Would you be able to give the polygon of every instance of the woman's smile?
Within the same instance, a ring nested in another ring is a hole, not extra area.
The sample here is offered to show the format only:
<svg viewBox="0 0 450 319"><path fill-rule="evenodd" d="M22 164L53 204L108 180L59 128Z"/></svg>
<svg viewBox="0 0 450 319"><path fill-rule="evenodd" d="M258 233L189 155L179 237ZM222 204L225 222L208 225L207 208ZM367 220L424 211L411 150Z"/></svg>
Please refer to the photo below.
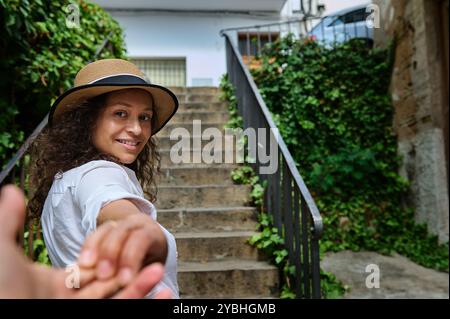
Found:
<svg viewBox="0 0 450 319"><path fill-rule="evenodd" d="M130 150L135 151L139 149L138 146L142 143L139 141L135 141L127 139L116 139L116 141L123 145L126 149Z"/></svg>

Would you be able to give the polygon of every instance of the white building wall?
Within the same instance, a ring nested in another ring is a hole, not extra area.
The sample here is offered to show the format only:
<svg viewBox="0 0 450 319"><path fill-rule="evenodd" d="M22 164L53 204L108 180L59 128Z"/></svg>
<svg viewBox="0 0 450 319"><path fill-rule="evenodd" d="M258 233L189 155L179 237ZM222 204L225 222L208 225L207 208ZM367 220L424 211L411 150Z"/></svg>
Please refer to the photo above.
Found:
<svg viewBox="0 0 450 319"><path fill-rule="evenodd" d="M325 10L322 15L324 16L328 15L332 15L337 11L339 11L347 8L364 4L368 4L373 2L370 0L320 0L321 3L325 5Z"/></svg>
<svg viewBox="0 0 450 319"><path fill-rule="evenodd" d="M146 57L150 58L165 57L186 57L186 67L187 85L192 86L195 79L211 78L213 86L218 86L220 78L226 71L225 48L225 39L219 35L221 29L232 27L245 26L268 23L279 20L279 18L270 19L258 17L219 15L211 16L199 14L185 13L127 12L111 12L112 16L118 21L124 30L126 44L129 57Z"/></svg>

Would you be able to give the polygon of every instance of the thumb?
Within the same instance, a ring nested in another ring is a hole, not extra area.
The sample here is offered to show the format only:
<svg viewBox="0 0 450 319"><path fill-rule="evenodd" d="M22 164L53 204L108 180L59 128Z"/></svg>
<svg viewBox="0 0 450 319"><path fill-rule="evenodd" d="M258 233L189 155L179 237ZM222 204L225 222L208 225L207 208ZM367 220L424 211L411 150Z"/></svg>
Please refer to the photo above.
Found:
<svg viewBox="0 0 450 319"><path fill-rule="evenodd" d="M23 225L25 216L25 212L26 208L25 203L25 198L22 191L17 187L13 185L7 185L1 189L0 198L0 237L5 238L9 238L15 240L17 234Z"/></svg>

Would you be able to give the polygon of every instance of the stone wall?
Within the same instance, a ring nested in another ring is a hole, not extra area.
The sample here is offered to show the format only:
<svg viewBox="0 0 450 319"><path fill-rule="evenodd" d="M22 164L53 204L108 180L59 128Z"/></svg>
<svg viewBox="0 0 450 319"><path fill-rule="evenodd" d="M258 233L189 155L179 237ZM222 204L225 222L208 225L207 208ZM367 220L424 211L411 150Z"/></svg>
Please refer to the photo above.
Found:
<svg viewBox="0 0 450 319"><path fill-rule="evenodd" d="M411 191L407 203L415 208L416 220L421 223L427 223L429 231L438 235L441 242L448 241L449 198L448 185L448 112L449 108L448 91L448 0L373 0L380 9L380 28L374 30L375 46L385 46L395 38L395 61L391 85L392 98L395 110L394 128L398 137L399 151L403 158L401 174L411 182Z"/></svg>

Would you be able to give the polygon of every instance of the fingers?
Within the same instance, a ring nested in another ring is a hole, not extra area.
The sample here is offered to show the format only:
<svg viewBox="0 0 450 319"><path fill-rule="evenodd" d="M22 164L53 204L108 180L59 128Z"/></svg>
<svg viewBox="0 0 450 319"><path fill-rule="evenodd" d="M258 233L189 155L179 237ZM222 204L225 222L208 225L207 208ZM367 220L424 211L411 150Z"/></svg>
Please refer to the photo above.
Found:
<svg viewBox="0 0 450 319"><path fill-rule="evenodd" d="M164 269L161 264L156 263L142 269L136 278L126 286L123 288L117 276L106 280L97 280L80 289L75 291L73 295L76 298L80 298L84 299L91 298L107 298L111 296L115 299L120 299L143 298L159 283L163 276ZM156 294L155 299L169 299L173 296L169 289L164 289Z"/></svg>
<svg viewBox="0 0 450 319"><path fill-rule="evenodd" d="M78 262L81 267L89 268L94 266L97 262L99 251L99 247L102 242L106 236L117 224L112 221L108 221L110 222L106 222L99 227L98 227L96 231L89 235L85 241L81 250L80 255Z"/></svg>
<svg viewBox="0 0 450 319"><path fill-rule="evenodd" d="M145 256L146 256L150 249L150 247L154 246L154 233L147 228L141 228L143 229L134 230L126 242L121 254L119 265L121 272L128 272L130 277L130 275L133 276L138 272L140 268L143 264Z"/></svg>
<svg viewBox="0 0 450 319"><path fill-rule="evenodd" d="M17 234L23 226L24 222L26 206L25 205L25 199L23 194L21 190L17 187L13 185L6 185L1 189L0 198L0 225L2 225L2 230L0 233L0 235L15 240Z"/></svg>
<svg viewBox="0 0 450 319"><path fill-rule="evenodd" d="M173 297L173 295L170 289L166 288L157 293L154 299L172 299Z"/></svg>
<svg viewBox="0 0 450 319"><path fill-rule="evenodd" d="M103 239L100 245L97 272L98 279L107 279L114 275L117 268L118 261L123 247L132 230L140 227L140 223L136 220L126 220L119 223L118 226L108 232ZM124 272L124 283L128 282L131 278L131 273Z"/></svg>
<svg viewBox="0 0 450 319"><path fill-rule="evenodd" d="M87 299L107 298L115 294L121 287L119 280L115 277L107 280L101 281L97 280L78 290L73 294L74 298Z"/></svg>
<svg viewBox="0 0 450 319"><path fill-rule="evenodd" d="M120 292L116 294L113 298L118 299L141 298L147 295L157 284L163 277L164 269L162 265L158 263L156 263L146 267L140 271L136 278L132 281ZM166 299L171 297L170 290L160 294L159 292L157 296L161 296Z"/></svg>
<svg viewBox="0 0 450 319"><path fill-rule="evenodd" d="M140 215L133 215L116 223L110 221L103 224L92 234L87 238L84 244L80 255L79 262L80 267L87 268L93 268L95 265L95 278L99 280L107 280L113 277L117 277L119 282L123 286L129 284L132 279L137 275L144 263L149 263L145 259L146 256L154 256L148 253L154 250L159 252L160 249L166 250L167 246L165 235L159 225L153 221L148 216ZM82 285L93 280L92 273L89 273L86 280L82 280ZM159 259L152 259L152 262L159 261Z"/></svg>
<svg viewBox="0 0 450 319"><path fill-rule="evenodd" d="M94 280L96 279L96 272L95 268L80 268L80 287L83 288Z"/></svg>

